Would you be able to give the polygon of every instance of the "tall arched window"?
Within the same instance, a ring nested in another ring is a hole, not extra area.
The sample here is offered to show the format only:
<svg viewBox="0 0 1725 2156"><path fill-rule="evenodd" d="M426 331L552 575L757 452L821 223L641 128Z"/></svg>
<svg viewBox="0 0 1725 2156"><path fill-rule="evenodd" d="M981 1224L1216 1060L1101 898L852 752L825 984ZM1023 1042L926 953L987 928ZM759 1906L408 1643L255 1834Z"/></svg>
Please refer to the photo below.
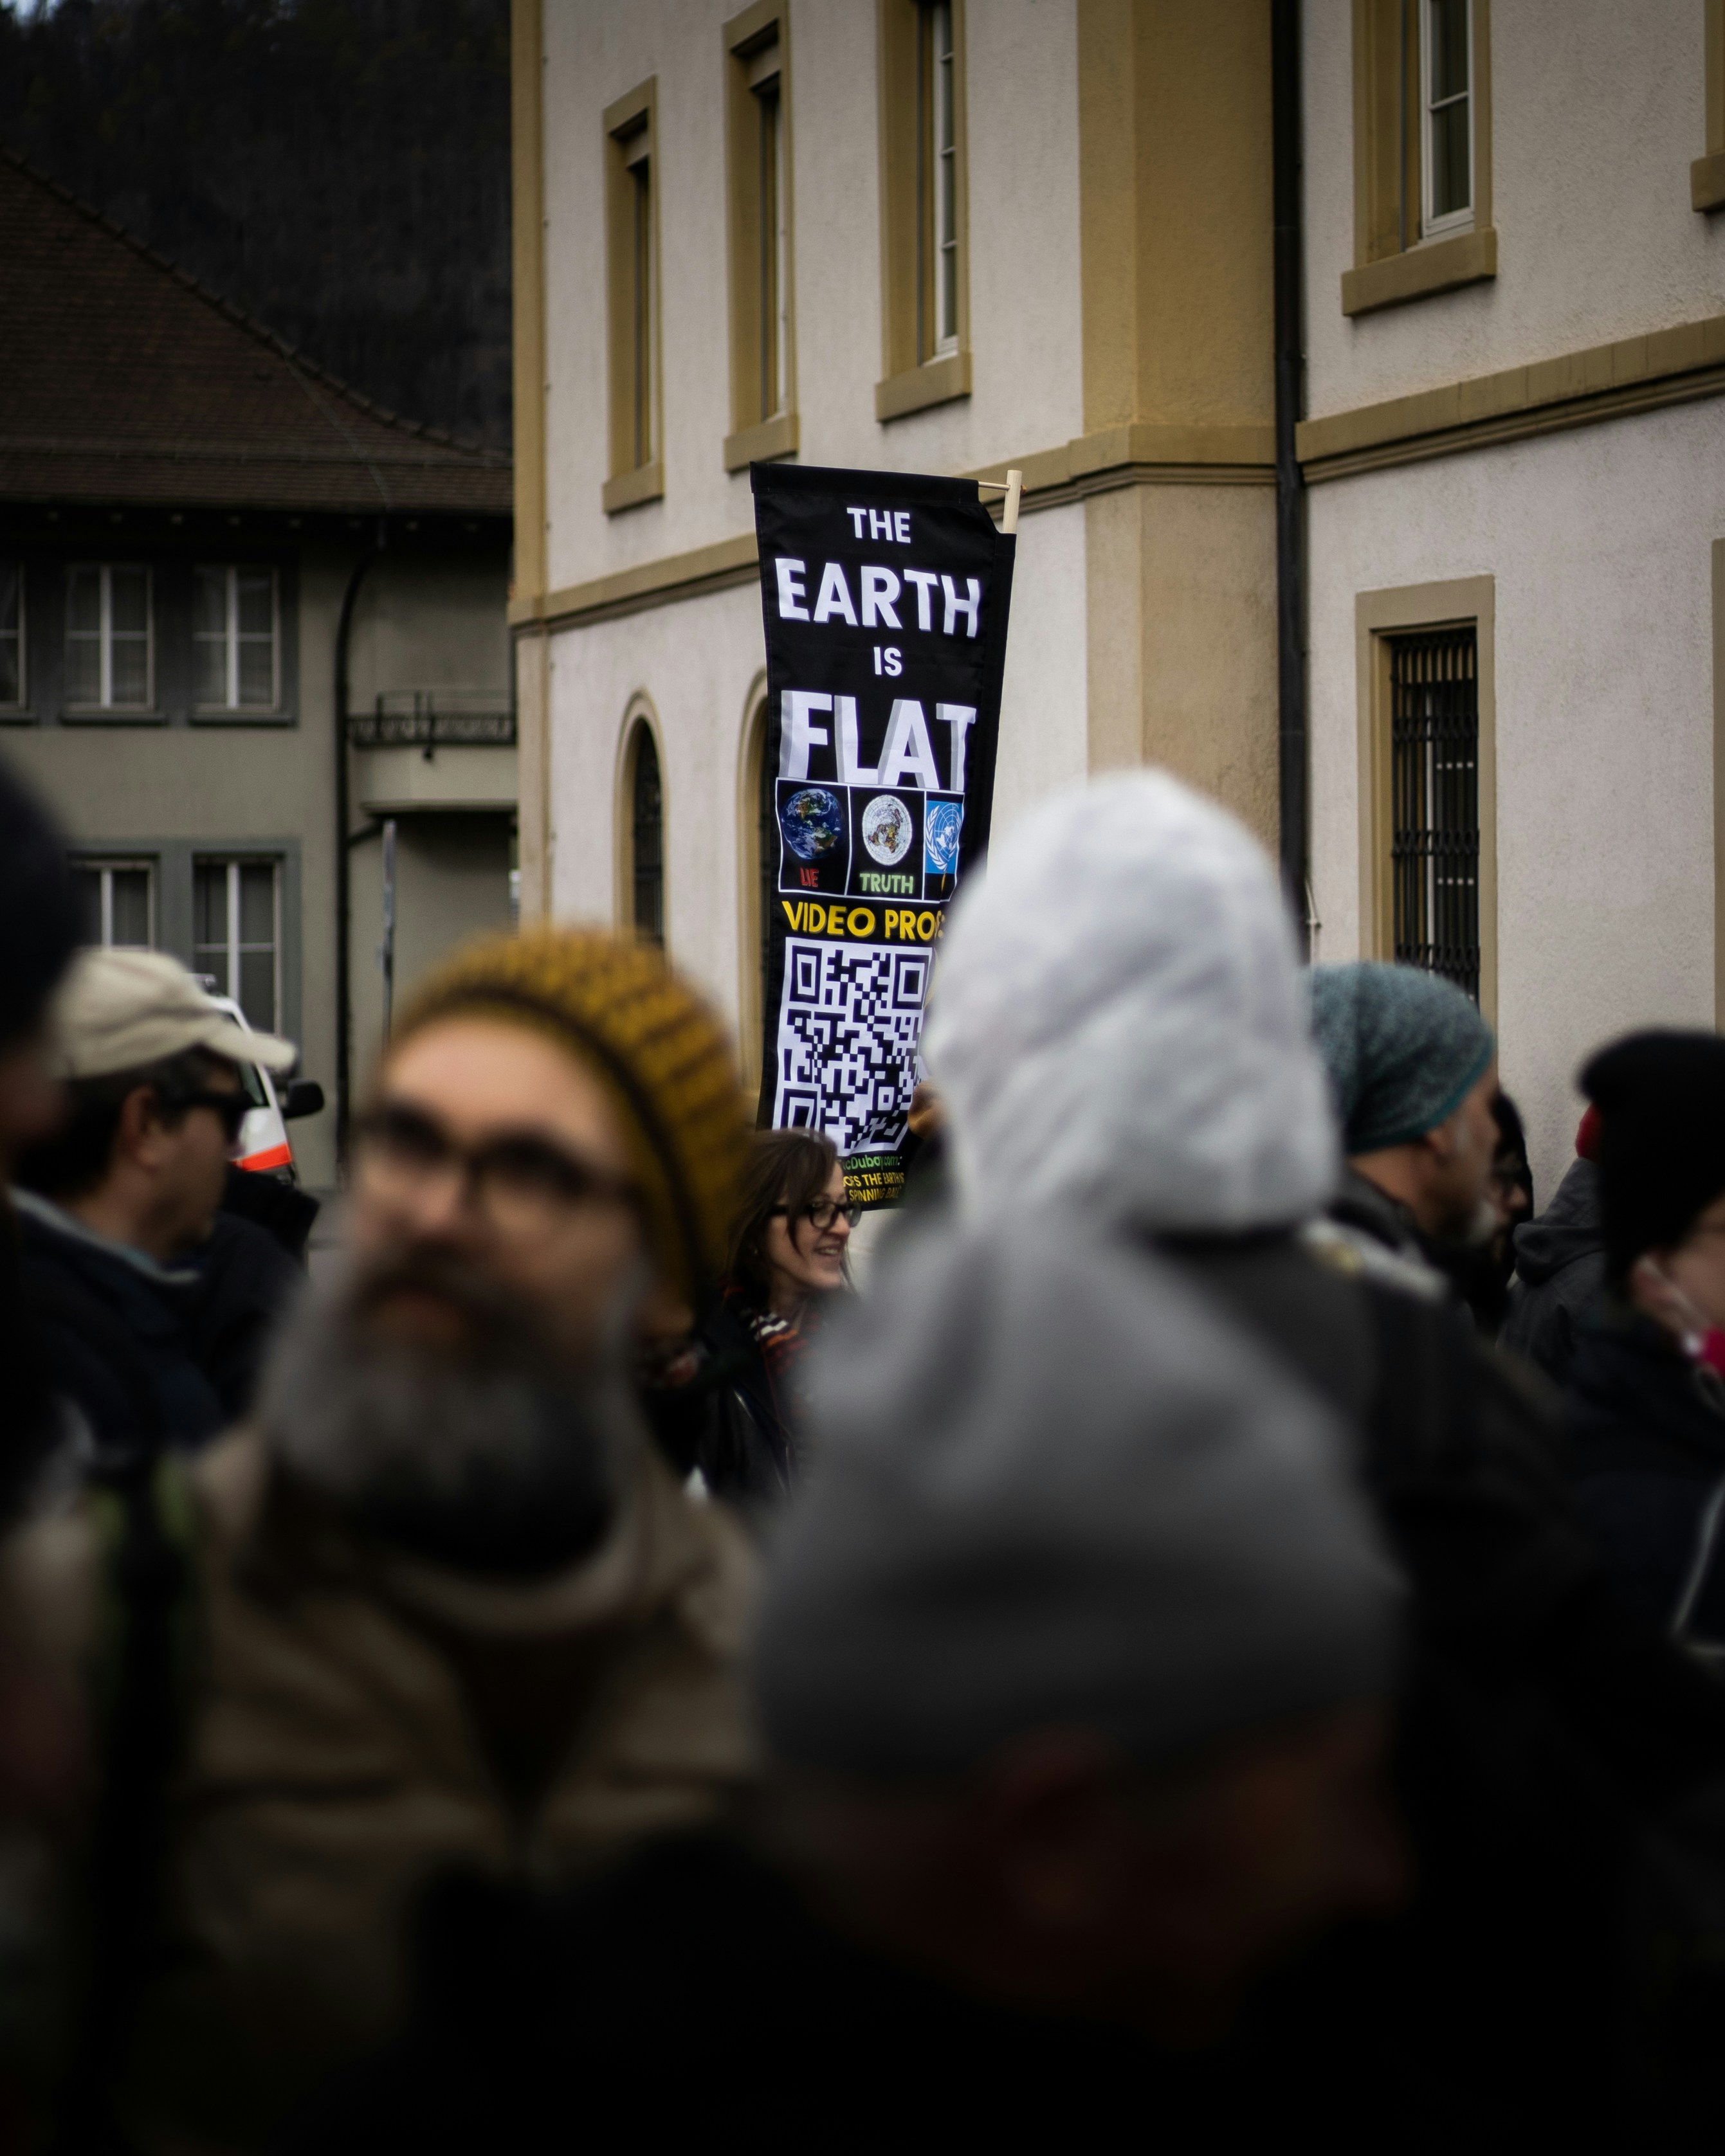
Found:
<svg viewBox="0 0 1725 2156"><path fill-rule="evenodd" d="M651 727L643 721L636 724L630 758L631 921L638 937L662 946L664 937L663 799L657 749Z"/></svg>

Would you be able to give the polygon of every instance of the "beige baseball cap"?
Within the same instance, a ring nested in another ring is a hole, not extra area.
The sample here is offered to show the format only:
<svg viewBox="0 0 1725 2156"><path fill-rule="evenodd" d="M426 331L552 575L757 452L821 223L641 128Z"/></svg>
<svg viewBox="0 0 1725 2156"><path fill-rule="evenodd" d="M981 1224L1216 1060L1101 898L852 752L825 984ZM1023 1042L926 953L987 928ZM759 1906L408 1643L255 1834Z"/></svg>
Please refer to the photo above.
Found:
<svg viewBox="0 0 1725 2156"><path fill-rule="evenodd" d="M233 1061L284 1073L298 1060L296 1046L281 1037L246 1029L220 1009L179 961L163 952L139 949L87 948L79 952L54 999L51 1013L59 1075L70 1079L94 1077L136 1069L198 1047Z"/></svg>

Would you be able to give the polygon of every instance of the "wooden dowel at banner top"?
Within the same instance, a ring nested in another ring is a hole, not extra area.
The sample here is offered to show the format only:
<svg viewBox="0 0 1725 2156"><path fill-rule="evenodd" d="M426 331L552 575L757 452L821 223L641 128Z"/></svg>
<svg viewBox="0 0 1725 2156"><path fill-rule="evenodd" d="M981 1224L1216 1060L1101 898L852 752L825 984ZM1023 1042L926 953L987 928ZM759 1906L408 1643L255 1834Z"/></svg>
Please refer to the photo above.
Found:
<svg viewBox="0 0 1725 2156"><path fill-rule="evenodd" d="M1007 478L1007 488L1001 529L1004 534L1017 534L1022 481L1022 469L1008 468Z"/></svg>

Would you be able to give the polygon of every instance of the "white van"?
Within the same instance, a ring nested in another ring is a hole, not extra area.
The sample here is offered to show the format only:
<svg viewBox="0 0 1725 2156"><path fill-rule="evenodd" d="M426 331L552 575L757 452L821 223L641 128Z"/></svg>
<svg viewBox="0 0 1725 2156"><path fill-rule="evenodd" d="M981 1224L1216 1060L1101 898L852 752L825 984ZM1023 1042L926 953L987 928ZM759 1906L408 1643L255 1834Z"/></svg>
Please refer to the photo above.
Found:
<svg viewBox="0 0 1725 2156"><path fill-rule="evenodd" d="M320 1112L325 1104L322 1087L315 1081L296 1078L280 1093L270 1072L248 1063L238 1066L251 1104L242 1127L234 1163L244 1170L271 1175L286 1183L296 1184L299 1180L286 1122ZM253 1031L236 1000L211 993L211 1001L239 1027ZM209 991L210 984L207 976L203 983Z"/></svg>

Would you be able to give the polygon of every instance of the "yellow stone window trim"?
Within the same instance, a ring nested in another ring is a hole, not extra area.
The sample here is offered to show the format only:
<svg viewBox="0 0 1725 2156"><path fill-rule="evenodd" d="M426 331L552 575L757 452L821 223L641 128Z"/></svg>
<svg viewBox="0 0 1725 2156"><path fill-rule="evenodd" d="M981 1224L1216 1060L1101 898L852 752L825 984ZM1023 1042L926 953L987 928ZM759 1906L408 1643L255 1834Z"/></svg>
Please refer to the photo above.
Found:
<svg viewBox="0 0 1725 2156"><path fill-rule="evenodd" d="M882 424L969 395L971 390L971 353L962 351L924 362L877 382L875 392L876 417Z"/></svg>
<svg viewBox="0 0 1725 2156"><path fill-rule="evenodd" d="M663 497L664 482L662 465L656 459L647 464L622 472L602 483L602 506L606 514L612 515Z"/></svg>
<svg viewBox="0 0 1725 2156"><path fill-rule="evenodd" d="M1274 429L1267 425L1172 426L1136 424L1100 430L1043 451L1018 454L959 475L999 484L1012 466L1024 473L1022 515L1128 487L1156 485L1274 487ZM591 625L752 582L759 573L755 536L748 531L540 594L518 590L509 606L510 625L519 635ZM984 504L998 511L998 496Z"/></svg>
<svg viewBox="0 0 1725 2156"><path fill-rule="evenodd" d="M798 414L790 411L741 429L725 438L723 454L725 470L734 472L746 469L751 463L770 461L796 454L799 447L800 432Z"/></svg>
<svg viewBox="0 0 1725 2156"><path fill-rule="evenodd" d="M1296 431L1296 449L1309 483L1519 439L1725 393L1725 314L1300 423Z"/></svg>
<svg viewBox="0 0 1725 2156"><path fill-rule="evenodd" d="M1707 139L1707 152L1691 165L1691 198L1693 209L1701 213L1725 206L1725 0L1704 0Z"/></svg>
<svg viewBox="0 0 1725 2156"><path fill-rule="evenodd" d="M877 420L883 424L971 393L965 0L877 0L883 344L882 373L876 392Z"/></svg>
<svg viewBox="0 0 1725 2156"><path fill-rule="evenodd" d="M1493 279L1497 272L1497 235L1492 222L1490 0L1471 0L1469 97L1471 148L1471 216L1468 228L1424 237L1425 110L1420 27L1429 0L1353 0L1355 263L1341 277L1341 311L1351 317Z"/></svg>
<svg viewBox="0 0 1725 2156"><path fill-rule="evenodd" d="M604 141L610 475L601 491L604 511L614 515L663 495L662 457L659 200L656 78L651 78L605 108L602 121Z"/></svg>
<svg viewBox="0 0 1725 2156"><path fill-rule="evenodd" d="M727 230L731 425L723 451L726 470L793 454L797 447L791 133L792 123L790 17L787 0L756 0L723 26L726 147Z"/></svg>
<svg viewBox="0 0 1725 2156"><path fill-rule="evenodd" d="M1424 243L1411 249L1344 272L1341 281L1341 305L1344 315L1352 316L1495 278L1497 270L1497 234L1490 227Z"/></svg>

